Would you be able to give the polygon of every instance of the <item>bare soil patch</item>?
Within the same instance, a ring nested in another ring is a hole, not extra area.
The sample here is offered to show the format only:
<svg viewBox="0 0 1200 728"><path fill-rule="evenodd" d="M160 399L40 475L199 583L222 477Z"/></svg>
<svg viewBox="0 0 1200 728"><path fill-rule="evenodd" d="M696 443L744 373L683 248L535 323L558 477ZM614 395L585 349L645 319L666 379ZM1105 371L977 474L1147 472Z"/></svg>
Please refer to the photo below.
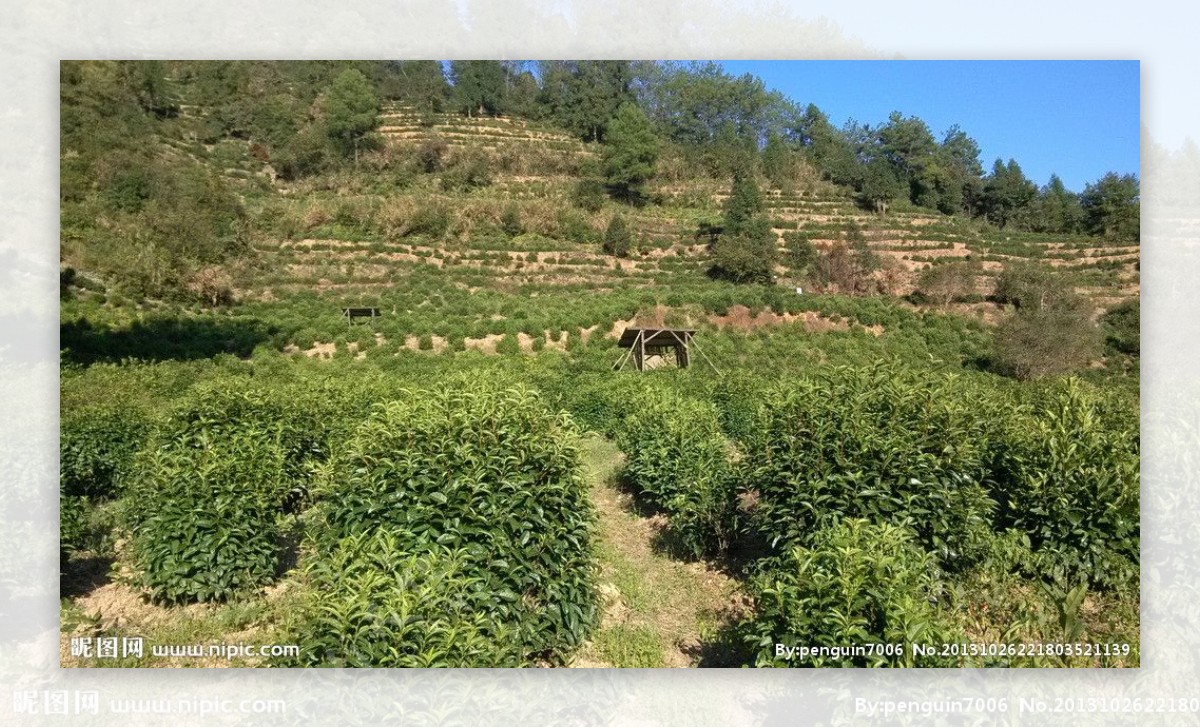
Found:
<svg viewBox="0 0 1200 728"><path fill-rule="evenodd" d="M474 349L487 354L496 354L498 343L505 338L505 334L490 334L480 338L464 338L464 345L466 349Z"/></svg>
<svg viewBox="0 0 1200 728"><path fill-rule="evenodd" d="M332 342L322 343L324 342L316 342L311 348L304 351L305 356L311 358L332 359L336 351L336 344Z"/></svg>

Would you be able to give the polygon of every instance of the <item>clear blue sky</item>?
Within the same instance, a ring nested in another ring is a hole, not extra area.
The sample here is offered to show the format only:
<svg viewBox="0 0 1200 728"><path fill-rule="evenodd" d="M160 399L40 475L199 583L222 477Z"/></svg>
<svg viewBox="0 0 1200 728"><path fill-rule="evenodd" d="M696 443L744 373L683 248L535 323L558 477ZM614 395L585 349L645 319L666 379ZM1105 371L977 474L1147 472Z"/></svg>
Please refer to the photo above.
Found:
<svg viewBox="0 0 1200 728"><path fill-rule="evenodd" d="M996 157L1016 159L1026 176L1041 186L1056 172L1070 190L1079 191L1108 172L1139 174L1140 146L1139 62L1133 61L727 61L720 64L732 75L751 73L802 106L814 102L839 127L850 118L874 126L884 123L893 110L925 120L939 141L946 130L956 123L979 144L984 171L989 172Z"/></svg>

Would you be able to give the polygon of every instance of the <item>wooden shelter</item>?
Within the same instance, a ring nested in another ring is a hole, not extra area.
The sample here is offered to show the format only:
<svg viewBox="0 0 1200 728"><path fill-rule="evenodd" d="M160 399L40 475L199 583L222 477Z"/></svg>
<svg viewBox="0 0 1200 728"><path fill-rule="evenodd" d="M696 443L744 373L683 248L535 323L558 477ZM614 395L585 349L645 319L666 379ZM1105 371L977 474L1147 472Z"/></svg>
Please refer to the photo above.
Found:
<svg viewBox="0 0 1200 728"><path fill-rule="evenodd" d="M357 319L369 319L373 326L375 320L380 314L378 308L372 307L346 307L342 309L343 315L347 320L349 325Z"/></svg>
<svg viewBox="0 0 1200 728"><path fill-rule="evenodd" d="M631 360L638 371L645 371L648 361L655 356L661 357L672 353L678 368L690 367L692 342L697 331L686 329L652 328L625 328L618 342L618 347L629 349L614 366L615 371L623 368L626 363ZM714 364L696 347L697 353L719 374Z"/></svg>

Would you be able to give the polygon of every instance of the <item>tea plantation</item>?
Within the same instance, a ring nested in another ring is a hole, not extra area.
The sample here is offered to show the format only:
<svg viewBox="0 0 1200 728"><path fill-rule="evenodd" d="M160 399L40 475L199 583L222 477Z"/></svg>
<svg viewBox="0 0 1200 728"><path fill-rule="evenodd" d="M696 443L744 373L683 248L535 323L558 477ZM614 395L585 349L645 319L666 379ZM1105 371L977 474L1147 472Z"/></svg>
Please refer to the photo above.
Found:
<svg viewBox="0 0 1200 728"><path fill-rule="evenodd" d="M680 141L662 121L614 111L604 132L529 104L489 110L486 97L459 108L457 91L424 65L397 75L367 63L63 63L60 512L63 664L94 666L1139 666L1138 244L1135 235L1037 223L1000 223L989 211L901 197L877 206L799 141L784 150ZM136 656L104 661L69 654L69 637L136 633L157 644L247 643L297 645L299 654L234 658ZM634 326L696 329L692 367L614 371L621 331ZM367 99L375 122L358 132L339 124L337 108ZM377 307L378 319L348 323L343 307ZM656 139L651 156L621 140ZM409 84L429 79L437 104ZM778 646L822 648L789 658ZM479 68L455 65L460 83Z"/></svg>

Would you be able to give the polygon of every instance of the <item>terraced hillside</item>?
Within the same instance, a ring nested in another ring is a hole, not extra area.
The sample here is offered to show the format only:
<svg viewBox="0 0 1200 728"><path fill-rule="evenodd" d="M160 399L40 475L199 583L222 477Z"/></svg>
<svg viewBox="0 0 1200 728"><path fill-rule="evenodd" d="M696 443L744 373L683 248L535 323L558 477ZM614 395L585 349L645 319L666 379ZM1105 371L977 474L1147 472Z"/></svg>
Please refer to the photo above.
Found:
<svg viewBox="0 0 1200 728"><path fill-rule="evenodd" d="M341 305L382 305L389 315L383 325L388 346L416 348L423 336L429 349L501 348L505 337L527 349L559 346L640 316L645 321L673 308L689 323L707 322L725 314L739 296L754 310L762 304L764 291L737 292L710 279L706 225L718 225L729 185L709 178L662 181L650 189L650 203L636 208L609 201L593 212L572 203L580 167L597 152L560 131L514 118L427 117L393 106L383 116L384 145L359 173L330 181L291 183L279 181L251 198L252 212L261 227L253 242L258 261L235 271L234 298L258 311L297 296L309 302L315 321L286 345L327 352L332 339L345 336L329 319ZM993 322L1006 308L987 300L999 273L1014 263L1034 262L1067 274L1073 287L1092 301L1097 314L1138 295L1138 247L1104 244L1096 239L1000 231L980 222L912 208L881 215L863 210L848 191L827 183L813 183L808 189L768 190L764 199L785 262L788 234L801 233L822 251L856 236L885 260L886 293L902 307L915 291L920 271L952 261L971 260L980 264L972 302L950 305L950 309ZM435 141L446 145L442 165L451 169L456 157L477 156L488 169L488 182L470 190L446 189L438 170L395 185L374 179L388 176L389 159L408 158ZM781 263L777 314L794 314L820 305L822 288L809 285ZM607 223L619 213L631 230L636 244L629 258L605 255L600 242ZM246 150L225 173L261 180L265 166ZM201 152L232 158L228 143ZM698 304L709 317L687 311Z"/></svg>

